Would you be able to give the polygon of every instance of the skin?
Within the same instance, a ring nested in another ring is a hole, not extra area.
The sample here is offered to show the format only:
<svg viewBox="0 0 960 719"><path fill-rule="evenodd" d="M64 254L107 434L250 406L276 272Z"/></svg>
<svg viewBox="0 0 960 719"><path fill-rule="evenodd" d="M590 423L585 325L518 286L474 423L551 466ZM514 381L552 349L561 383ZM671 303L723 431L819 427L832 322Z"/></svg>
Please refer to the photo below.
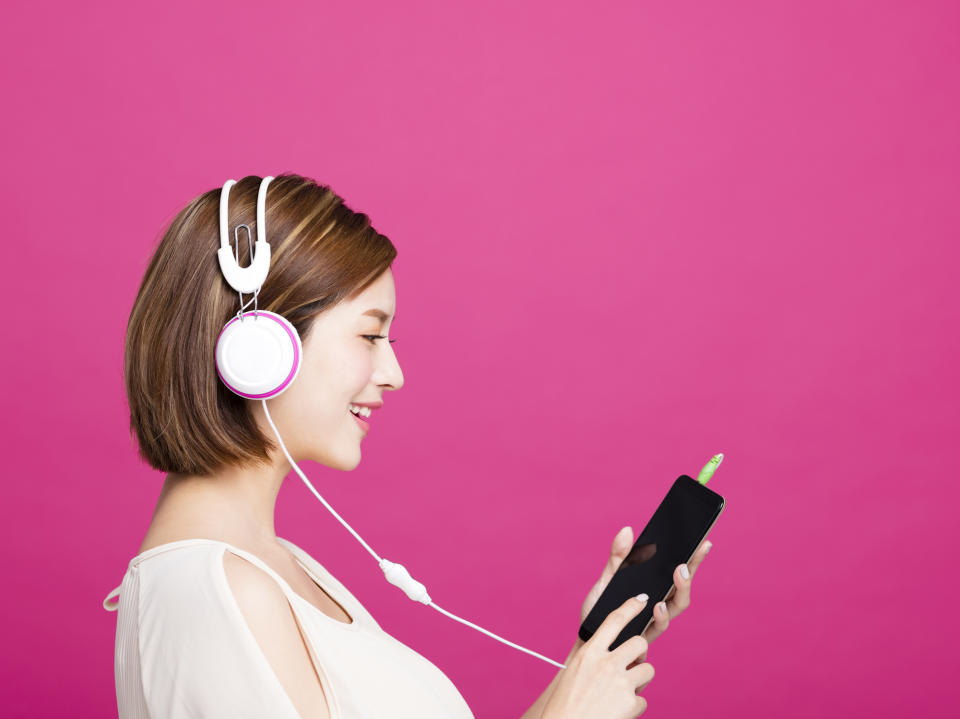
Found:
<svg viewBox="0 0 960 719"><path fill-rule="evenodd" d="M393 273L389 268L356 298L342 302L317 316L307 337L302 339L304 363L296 379L282 395L268 401L269 412L291 456L299 464L308 459L334 469L349 471L357 467L361 459L361 444L365 434L348 411L349 402L375 402L403 386L403 374L388 339L372 340L369 335L388 335L397 307ZM276 501L281 485L293 468L277 446L269 465L225 469L210 477L170 474L166 477L149 527L139 552L180 539L215 538L257 555L286 580L293 590L335 619L351 621L346 612L309 578L289 551L278 543L274 525ZM665 631L670 621L689 607L692 577L711 545L705 541L689 563L689 578L683 577L679 566L673 575L677 590L666 603L655 608L654 621L643 636L650 642ZM632 528L626 527L617 534L599 581L591 588L580 610L582 623L634 543ZM320 714L312 715L309 709L322 696L312 674L286 687L302 716L326 716L324 704ZM522 719L539 719L561 675L561 670ZM251 411L265 435L276 441L259 401L251 401ZM228 553L224 559L230 578L250 569L247 563ZM385 322L364 312L380 308L387 316ZM564 664L585 644L578 637ZM270 634L253 627L259 637ZM645 654L630 667L647 659Z"/></svg>
<svg viewBox="0 0 960 719"><path fill-rule="evenodd" d="M654 610L654 621L642 635L650 642L661 635L667 628L671 619L676 617L690 606L691 582L699 566L712 546L711 542L706 540L698 547L689 563L676 567L673 578L676 590L670 598L657 604ZM635 542L632 527L625 527L615 536L611 549L611 554L598 581L590 591L581 608L581 623L583 622L610 581L617 568L629 552ZM578 636L575 649L585 644ZM684 577L683 572L685 566L689 574L689 578ZM639 660L645 661L645 655Z"/></svg>
<svg viewBox="0 0 960 719"><path fill-rule="evenodd" d="M673 578L676 589L670 598L654 607L654 620L642 635L650 643L668 628L670 622L690 606L692 579L713 544L706 539L697 549L688 563L675 568ZM630 551L635 540L632 527L624 527L615 536L611 546L611 551L598 580L590 590L581 607L580 624L584 621L609 583L617 569ZM565 670L560 670L534 704L522 715L521 719L540 719L551 697ZM569 668L574 657L585 643L578 637L563 663ZM626 671L648 660L646 651L638 659L628 665ZM685 577L682 572L685 565L690 577Z"/></svg>
<svg viewBox="0 0 960 719"><path fill-rule="evenodd" d="M317 316L306 338L302 338L304 362L295 381L280 396L267 400L270 414L292 458L299 464L309 459L334 469L352 471L361 461L361 444L365 434L347 409L350 402L376 402L403 386L403 374L389 340L363 337L388 334L397 307L393 273L389 268L353 300L345 300ZM210 477L167 474L140 552L171 541L195 537L219 539L259 556L308 599L314 599L323 611L335 615L339 606L325 595L302 570L288 550L277 542L274 521L277 495L291 467L278 445L269 465L225 469ZM277 441L264 413L261 401L250 401L251 410L265 436ZM363 313L376 307L388 315L386 322ZM370 424L376 423L376 413L375 409ZM341 608L338 618L346 618Z"/></svg>

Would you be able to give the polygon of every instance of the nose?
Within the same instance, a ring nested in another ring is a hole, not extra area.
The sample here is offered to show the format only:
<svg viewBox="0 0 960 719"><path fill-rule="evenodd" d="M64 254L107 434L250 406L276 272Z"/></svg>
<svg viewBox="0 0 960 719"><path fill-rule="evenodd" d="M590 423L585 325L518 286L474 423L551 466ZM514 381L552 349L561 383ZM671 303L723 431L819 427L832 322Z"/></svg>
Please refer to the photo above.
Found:
<svg viewBox="0 0 960 719"><path fill-rule="evenodd" d="M381 386L386 390L398 390L403 386L404 382L403 374L391 344L385 343L389 351L382 354L382 360L377 368L377 372L376 383Z"/></svg>

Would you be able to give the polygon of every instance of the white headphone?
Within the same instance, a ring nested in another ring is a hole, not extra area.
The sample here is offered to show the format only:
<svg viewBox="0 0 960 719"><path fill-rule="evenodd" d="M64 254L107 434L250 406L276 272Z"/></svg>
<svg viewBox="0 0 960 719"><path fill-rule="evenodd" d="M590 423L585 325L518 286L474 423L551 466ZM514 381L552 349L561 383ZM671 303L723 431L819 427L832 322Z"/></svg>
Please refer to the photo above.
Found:
<svg viewBox="0 0 960 719"><path fill-rule="evenodd" d="M302 363L302 344L296 329L281 315L256 309L257 295L268 274L271 256L266 230L265 213L267 188L273 176L266 176L261 180L257 202L257 235L256 248L250 247L250 264L242 269L239 265L239 243L236 232L242 227L247 230L248 246L252 243L249 226L239 224L234 231L235 252L231 250L228 228L228 195L235 180L226 180L221 193L219 211L220 247L217 252L221 270L228 284L240 294L240 311L222 329L216 344L216 367L221 380L234 393L249 399L260 399L267 419L288 461L310 490L377 561L388 581L403 590L410 599L429 605L447 616L506 644L561 668L566 666L533 651L524 648L450 613L433 603L424 585L412 578L404 566L381 557L348 525L318 493L290 456L269 413L266 400L278 396L294 382ZM254 312L244 314L243 293L254 293Z"/></svg>
<svg viewBox="0 0 960 719"><path fill-rule="evenodd" d="M232 392L249 399L268 399L278 396L295 380L302 363L302 344L298 333L291 323L278 314L255 309L251 318L243 313L242 293L254 293L254 302L268 273L271 259L270 246L266 239L265 214L266 189L273 177L267 176L261 181L257 203L257 238L255 251L250 246L250 264L242 269L239 265L239 242L236 231L242 227L247 230L248 247L250 243L250 231L247 225L238 225L234 231L235 250L231 250L228 229L228 196L234 180L228 180L223 187L220 199L220 248L217 253L221 270L228 284L240 293L241 308L237 315L226 323L218 338L216 346L216 366L220 378Z"/></svg>

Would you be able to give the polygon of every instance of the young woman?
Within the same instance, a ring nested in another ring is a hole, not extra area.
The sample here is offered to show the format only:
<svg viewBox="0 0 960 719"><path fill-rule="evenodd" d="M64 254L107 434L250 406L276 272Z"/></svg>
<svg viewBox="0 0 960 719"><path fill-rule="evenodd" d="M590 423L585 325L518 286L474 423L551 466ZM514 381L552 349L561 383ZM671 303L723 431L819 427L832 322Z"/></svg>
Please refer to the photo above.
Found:
<svg viewBox="0 0 960 719"><path fill-rule="evenodd" d="M261 402L232 393L220 379L214 357L218 334L239 308L240 297L226 282L216 258L221 187L194 198L172 221L149 263L129 318L125 351L125 384L140 457L166 477L144 540L117 589L103 603L107 609L118 609L114 674L120 718L270 717L282 719L467 718L473 715L458 690L435 665L385 632L351 593L306 551L275 534L275 499L292 466L276 442ZM274 177L266 193L265 220L271 252L269 276L257 295L257 308L286 317L302 339L302 367L290 386L269 402L269 415L293 461L312 460L335 469L351 471L360 463L367 411L382 411L387 394L403 387L403 375L388 337L397 302L391 265L397 253L390 240L373 229L366 214L352 212L330 188L296 174ZM576 641L565 664L523 719L624 719L642 714L646 703L637 693L654 675L646 659L647 642L667 628L669 619L688 607L691 578L710 545L705 543L686 567L677 567L675 597L654 612L655 621L646 634L609 651L610 642L645 603L632 600L610 615L590 642ZM229 228L246 224L255 234L260 176L247 176L229 192ZM615 538L607 566L580 609L582 622L633 543L632 531L626 527ZM251 261L244 232L238 244L241 268Z"/></svg>

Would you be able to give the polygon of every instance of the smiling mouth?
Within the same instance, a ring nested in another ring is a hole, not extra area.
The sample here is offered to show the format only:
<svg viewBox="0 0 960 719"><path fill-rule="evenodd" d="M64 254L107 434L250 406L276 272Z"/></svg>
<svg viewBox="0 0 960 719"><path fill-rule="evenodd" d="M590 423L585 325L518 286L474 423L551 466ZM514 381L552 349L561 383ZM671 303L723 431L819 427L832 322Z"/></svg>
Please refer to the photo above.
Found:
<svg viewBox="0 0 960 719"><path fill-rule="evenodd" d="M348 414L350 414L356 421L365 431L369 431L370 427L370 424L368 420L348 410Z"/></svg>

